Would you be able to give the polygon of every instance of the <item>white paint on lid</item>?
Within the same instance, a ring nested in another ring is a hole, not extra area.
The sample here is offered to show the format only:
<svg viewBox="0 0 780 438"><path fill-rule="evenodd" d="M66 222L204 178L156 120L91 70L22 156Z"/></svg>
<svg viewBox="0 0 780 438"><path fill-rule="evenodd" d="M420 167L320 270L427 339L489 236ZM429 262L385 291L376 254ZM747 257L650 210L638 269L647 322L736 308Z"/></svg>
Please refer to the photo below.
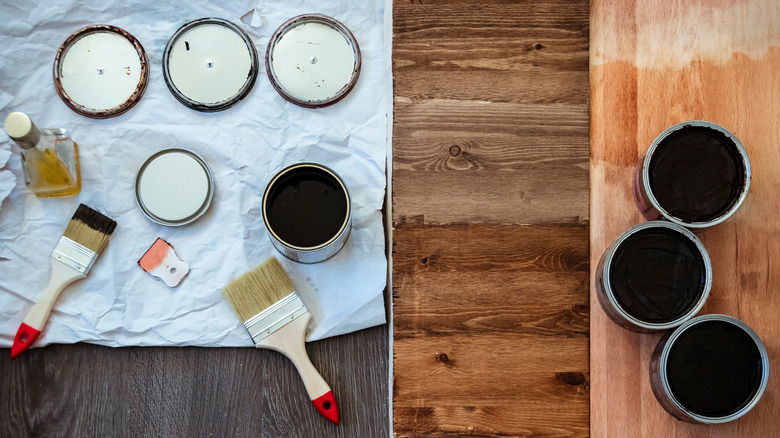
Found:
<svg viewBox="0 0 780 438"><path fill-rule="evenodd" d="M169 73L174 86L185 96L194 101L209 104L221 102L234 97L240 92L250 75L252 67L252 58L250 50L245 42L237 32L223 25L206 23L194 26L180 35L172 47L168 60Z"/></svg>
<svg viewBox="0 0 780 438"><path fill-rule="evenodd" d="M141 59L134 45L124 37L114 32L94 32L79 38L62 55L58 74L64 91L74 102L93 110L106 110L118 107L128 100L135 92L141 80Z"/></svg>
<svg viewBox="0 0 780 438"><path fill-rule="evenodd" d="M150 213L167 222L174 222L181 221L195 214L204 207L204 203L208 200L210 183L207 172L201 164L190 155L180 151L172 151L158 156L146 164L139 176L138 193L140 200Z"/></svg>
<svg viewBox="0 0 780 438"><path fill-rule="evenodd" d="M275 75L281 86L298 99L310 101L328 100L334 96L350 82L356 63L355 51L345 36L338 30L330 26L316 22L304 22L288 30L275 45L272 55L272 63Z"/></svg>

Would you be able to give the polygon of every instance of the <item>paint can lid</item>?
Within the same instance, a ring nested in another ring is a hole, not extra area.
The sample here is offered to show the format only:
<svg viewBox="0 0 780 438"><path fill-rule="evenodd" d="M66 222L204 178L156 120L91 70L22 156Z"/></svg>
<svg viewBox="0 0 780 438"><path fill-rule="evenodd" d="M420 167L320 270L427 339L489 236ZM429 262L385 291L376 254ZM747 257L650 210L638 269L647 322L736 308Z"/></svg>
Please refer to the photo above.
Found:
<svg viewBox="0 0 780 438"><path fill-rule="evenodd" d="M138 40L125 30L109 25L94 25L78 30L67 38L60 47L55 57L53 72L56 91L66 105L74 111L82 115L93 118L108 118L120 115L132 108L142 97L147 87L149 79L149 65L146 53Z"/></svg>
<svg viewBox="0 0 780 438"><path fill-rule="evenodd" d="M234 105L248 95L256 80L258 68L258 59L256 49L251 39L240 27L229 21L219 18L203 18L186 23L177 30L169 40L163 54L163 75L168 88L177 100L189 108L204 112L212 112L224 110Z"/></svg>
<svg viewBox="0 0 780 438"><path fill-rule="evenodd" d="M144 214L152 221L165 226L180 226L188 224L196 220L204 214L210 206L214 192L214 178L210 168L203 158L194 152L181 148L170 148L158 152L149 157L139 169L135 182L135 191L137 203Z"/></svg>
<svg viewBox="0 0 780 438"><path fill-rule="evenodd" d="M342 99L352 90L358 79L361 67L361 53L356 39L346 26L334 18L319 14L308 14L294 17L280 26L271 37L266 53L266 71L273 86L285 99L300 106L312 108L324 107L335 103Z"/></svg>

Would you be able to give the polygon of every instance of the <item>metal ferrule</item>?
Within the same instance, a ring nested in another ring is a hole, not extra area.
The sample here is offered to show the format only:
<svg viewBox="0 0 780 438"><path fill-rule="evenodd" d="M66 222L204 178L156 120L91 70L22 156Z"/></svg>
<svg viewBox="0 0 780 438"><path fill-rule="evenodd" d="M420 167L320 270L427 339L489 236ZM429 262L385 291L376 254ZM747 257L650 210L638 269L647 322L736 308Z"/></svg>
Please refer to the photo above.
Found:
<svg viewBox="0 0 780 438"><path fill-rule="evenodd" d="M62 237L51 256L52 258L61 262L86 275L88 274L94 263L97 258L97 253L82 245L66 237Z"/></svg>
<svg viewBox="0 0 780 438"><path fill-rule="evenodd" d="M251 318L244 323L244 326L256 344L279 329L308 312L308 311L297 292L294 292L284 298Z"/></svg>

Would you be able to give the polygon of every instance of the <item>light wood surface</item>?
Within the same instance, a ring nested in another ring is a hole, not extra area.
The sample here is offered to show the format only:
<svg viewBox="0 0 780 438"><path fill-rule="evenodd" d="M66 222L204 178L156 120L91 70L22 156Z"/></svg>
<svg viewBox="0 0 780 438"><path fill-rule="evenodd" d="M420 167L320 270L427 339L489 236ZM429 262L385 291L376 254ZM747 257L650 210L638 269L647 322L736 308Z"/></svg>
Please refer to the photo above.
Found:
<svg viewBox="0 0 780 438"><path fill-rule="evenodd" d="M768 390L755 409L738 421L716 426L695 425L675 420L656 401L649 384L648 370L651 353L661 335L640 335L618 327L603 312L594 292L591 272L591 432L595 437L777 437L780 424L780 292L780 171L780 3L775 0L715 0L711 1L641 0L591 0L591 254L591 271L607 246L629 227L643 221L632 199L631 178L634 166L657 135L673 124L694 118L714 122L733 132L745 146L752 164L753 177L749 195L740 210L727 222L698 233L712 259L714 278L711 295L701 313L725 313L743 320L761 336L769 352L771 369Z"/></svg>
<svg viewBox="0 0 780 438"><path fill-rule="evenodd" d="M413 0L394 2L393 72L394 76L393 190L394 373L393 404L394 432L399 436L588 436L588 430L588 92L587 77L589 5L587 1L525 1L483 0L475 2Z"/></svg>

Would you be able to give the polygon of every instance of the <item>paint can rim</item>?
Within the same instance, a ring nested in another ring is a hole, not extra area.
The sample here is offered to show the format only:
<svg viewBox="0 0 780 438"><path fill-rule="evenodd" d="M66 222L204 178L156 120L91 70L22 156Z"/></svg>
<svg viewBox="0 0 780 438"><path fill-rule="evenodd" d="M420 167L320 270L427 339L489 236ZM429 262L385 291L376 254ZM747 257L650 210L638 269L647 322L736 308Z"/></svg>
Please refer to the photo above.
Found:
<svg viewBox="0 0 780 438"><path fill-rule="evenodd" d="M662 388L665 396L684 414L696 422L710 424L726 423L738 419L754 408L763 395L767 387L770 370L769 365L768 353L765 346L755 331L744 322L732 316L720 314L708 314L693 318L676 328L666 340L659 358L659 371ZM753 341L758 349L762 367L761 383L753 396L747 404L734 413L726 416L718 417L710 417L693 412L682 404L673 394L668 378L667 368L669 355L675 343L686 331L699 324L712 321L725 322L744 331Z"/></svg>
<svg viewBox="0 0 780 438"><path fill-rule="evenodd" d="M258 55L254 43L249 35L239 26L228 20L215 17L206 17L187 22L177 29L167 42L162 58L163 78L170 92L179 102L191 109L202 112L216 112L226 110L245 98L251 91L257 79L259 67ZM183 34L196 27L205 24L214 24L223 26L235 32L246 44L250 58L250 70L245 82L236 94L224 100L217 102L200 102L187 96L177 88L170 74L170 56L174 45Z"/></svg>
<svg viewBox="0 0 780 438"><path fill-rule="evenodd" d="M287 256L286 252L297 254L316 254L322 251L326 256L320 260L320 257L314 257L311 262L316 262L324 260L334 255L341 249L351 231L352 205L351 197L346 185L343 180L335 171L324 165L313 162L302 162L287 166L275 173L265 188L262 198L262 215L264 224L272 241L282 246L286 251L281 251ZM346 212L344 220L340 228L327 242L311 247L302 247L290 244L280 237L273 229L268 221L267 208L269 196L275 185L281 178L293 171L302 168L312 168L322 172L335 180L343 190L346 204Z"/></svg>
<svg viewBox="0 0 780 438"><path fill-rule="evenodd" d="M136 174L136 178L134 184L135 197L137 204L145 216L151 221L161 225L173 227L183 226L191 223L203 216L210 206L213 199L215 188L215 183L213 174L208 164L200 155L193 151L188 149L176 147L161 150L153 154L144 161ZM208 189L207 194L201 206L195 213L180 220L169 220L156 215L145 205L140 193L140 184L141 176L151 162L162 156L171 153L181 153L188 156L196 161L203 169L207 177L208 183Z"/></svg>
<svg viewBox="0 0 780 438"><path fill-rule="evenodd" d="M617 314L633 326L643 331L653 332L667 330L679 326L695 316L701 309L707 300L712 286L713 274L711 260L703 244L691 231L680 225L666 221L648 221L631 227L619 236L605 252L603 266L601 272L601 277L604 294L612 308ZM612 261L621 244L638 232L650 228L665 228L677 232L694 243L704 264L704 285L698 298L688 311L671 321L659 323L644 321L631 314L619 303L611 284L610 275Z"/></svg>
<svg viewBox="0 0 780 438"><path fill-rule="evenodd" d="M85 27L78 30L69 36L61 45L56 53L53 68L53 77L55 90L64 103L73 111L84 116L96 119L104 119L118 116L126 112L135 106L143 96L149 83L150 68L147 54L138 39L125 30L116 26L104 24L98 24ZM95 33L106 33L115 34L127 40L134 48L138 55L141 67L139 82L134 91L123 103L115 107L107 109L93 109L79 103L69 96L65 90L61 80L62 74L61 70L63 61L69 50L78 40Z"/></svg>
<svg viewBox="0 0 780 438"><path fill-rule="evenodd" d="M643 190L651 207L656 209L662 218L679 225L689 228L704 228L716 225L728 219L740 208L747 196L752 178L751 165L747 153L739 139L726 129L716 123L700 120L690 120L673 125L666 129L654 139L645 155L641 166L642 184ZM671 215L659 202L655 196L650 185L650 166L654 152L667 137L687 127L697 127L711 129L725 136L735 146L744 168L744 180L742 189L738 198L723 214L710 220L699 222L688 222Z"/></svg>
<svg viewBox="0 0 780 438"><path fill-rule="evenodd" d="M274 32L269 41L265 55L266 72L273 87L285 100L302 107L311 108L323 108L337 103L349 94L359 79L362 63L362 57L359 45L353 34L343 23L332 17L322 14L301 14L290 19L285 22ZM273 51L276 45L287 32L301 24L310 23L308 22L320 23L337 30L346 40L354 51L354 65L350 80L334 95L326 99L316 100L301 99L290 92L281 84L273 67Z"/></svg>

